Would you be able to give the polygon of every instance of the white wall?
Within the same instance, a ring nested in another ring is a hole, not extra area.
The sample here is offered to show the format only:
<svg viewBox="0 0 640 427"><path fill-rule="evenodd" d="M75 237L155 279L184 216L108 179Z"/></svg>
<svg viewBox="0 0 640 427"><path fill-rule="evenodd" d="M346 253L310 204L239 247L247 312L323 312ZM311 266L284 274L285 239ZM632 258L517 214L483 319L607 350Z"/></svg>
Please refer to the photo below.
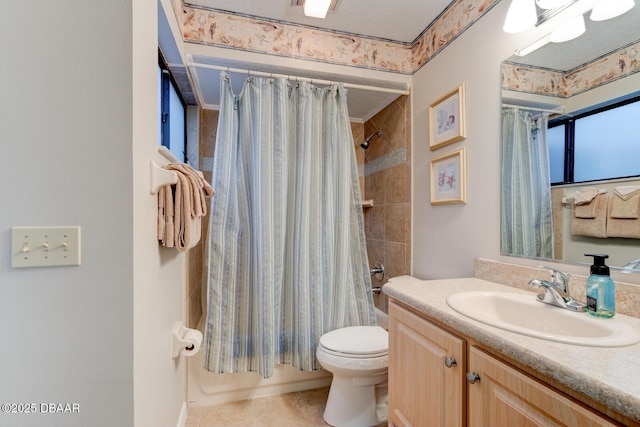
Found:
<svg viewBox="0 0 640 427"><path fill-rule="evenodd" d="M501 109L500 64L516 50L542 37L547 29L543 27L519 34L504 34L502 27L510 2L503 0L413 76L412 106L413 162L413 212L412 227L413 257L413 275L420 278L468 277L474 275L474 259L480 257L519 265L536 266L540 261L500 255L499 238L500 222L500 165ZM432 152L428 146L428 105L462 82L466 85L467 139ZM467 147L467 203L463 205L431 206L429 200L429 159L462 148ZM588 275L588 269L585 265L545 262L572 274ZM629 283L640 283L640 276L619 275L613 278ZM610 89L598 88L581 97L601 96L600 91ZM618 82L615 91L619 93Z"/></svg>
<svg viewBox="0 0 640 427"><path fill-rule="evenodd" d="M495 259L499 258L500 166L501 108L500 63L517 49L527 37L508 35L501 28L510 2L500 2L444 50L414 74L412 97L413 125L413 166L413 275L420 278L473 277L474 258L481 257ZM433 151L429 150L428 108L431 103L461 83L466 83L466 139ZM466 146L467 166L467 204L430 206L429 188L430 160L459 149Z"/></svg>
<svg viewBox="0 0 640 427"><path fill-rule="evenodd" d="M174 320L183 315L184 256L159 250L155 238L155 198L149 194L148 162L156 153L157 135L155 82L157 59L156 1L110 2L90 0L83 2L15 2L5 4L0 15L2 66L0 85L0 138L4 163L0 171L0 332L3 342L0 354L0 403L78 403L80 414L0 414L0 426L175 426L184 398L184 361L173 362L169 354L169 330ZM72 267L10 269L10 229L22 225L77 225L82 227L82 266Z"/></svg>
<svg viewBox="0 0 640 427"><path fill-rule="evenodd" d="M156 236L157 197L150 195L149 160L154 159L159 164L168 162L158 155L157 114L157 80L150 75L157 76L158 13L163 13L174 20L174 13L168 2L163 2L164 12L157 9L162 6L155 0L135 0L133 4L133 134L132 143L133 165L133 207L134 229L133 237L134 301L133 329L134 333L134 398L135 426L144 427L176 426L183 406L186 401L186 361L183 356L173 360L171 356L171 330L177 320L186 320L186 255L173 249L159 247Z"/></svg>

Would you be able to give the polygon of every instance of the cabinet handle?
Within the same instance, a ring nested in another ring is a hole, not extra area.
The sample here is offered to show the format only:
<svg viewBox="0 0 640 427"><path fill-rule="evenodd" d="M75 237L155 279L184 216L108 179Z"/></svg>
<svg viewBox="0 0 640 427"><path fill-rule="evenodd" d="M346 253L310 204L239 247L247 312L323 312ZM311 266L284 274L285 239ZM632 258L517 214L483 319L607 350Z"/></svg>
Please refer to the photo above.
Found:
<svg viewBox="0 0 640 427"><path fill-rule="evenodd" d="M457 366L457 362L455 358L453 357L445 357L445 364L447 368L451 368Z"/></svg>
<svg viewBox="0 0 640 427"><path fill-rule="evenodd" d="M474 372L468 372L467 374L466 372L466 377L467 381L471 384L475 384L475 383L480 381L480 376L478 373Z"/></svg>

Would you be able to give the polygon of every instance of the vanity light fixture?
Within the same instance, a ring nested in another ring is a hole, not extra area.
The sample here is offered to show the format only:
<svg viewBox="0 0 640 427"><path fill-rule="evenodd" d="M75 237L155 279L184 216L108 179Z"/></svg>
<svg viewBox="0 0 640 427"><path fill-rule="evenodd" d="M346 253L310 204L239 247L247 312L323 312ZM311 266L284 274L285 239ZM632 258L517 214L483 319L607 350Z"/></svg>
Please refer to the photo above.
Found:
<svg viewBox="0 0 640 427"><path fill-rule="evenodd" d="M546 36L542 38L521 49L517 50L514 54L520 56L525 56L540 48L544 46L550 42L550 36Z"/></svg>
<svg viewBox="0 0 640 427"><path fill-rule="evenodd" d="M583 15L579 15L564 24L555 30L550 34L549 39L551 42L558 43L565 42L576 38L583 34L586 30L584 19Z"/></svg>
<svg viewBox="0 0 640 427"><path fill-rule="evenodd" d="M504 31L508 33L516 33L524 31L534 26L537 20L537 13L534 0L512 0L508 10L506 19L503 28Z"/></svg>
<svg viewBox="0 0 640 427"><path fill-rule="evenodd" d="M635 0L609 0L607 1L602 1L595 5L592 10L589 18L594 21L601 21L613 18L622 15L635 6Z"/></svg>
<svg viewBox="0 0 640 427"><path fill-rule="evenodd" d="M304 14L309 17L324 19L328 11L330 5L332 1L330 0L305 0L303 8Z"/></svg>
<svg viewBox="0 0 640 427"><path fill-rule="evenodd" d="M556 26L550 33L527 46L516 51L515 55L524 56L551 42L557 43L569 41L578 37L585 32L584 14L591 11L590 18L595 21L609 19L621 15L635 6L635 0L575 0L571 2L564 1L565 10L561 10L554 19ZM510 20L510 16L522 16L532 5L535 11L535 3L541 8L551 5L555 0L512 0L505 22L504 32L515 32L522 31L532 28L536 23L529 24L529 27L520 26L517 31L508 31L516 26ZM557 5L562 2L558 0Z"/></svg>
<svg viewBox="0 0 640 427"><path fill-rule="evenodd" d="M542 9L554 9L559 8L568 4L572 2L574 0L536 0L536 5Z"/></svg>

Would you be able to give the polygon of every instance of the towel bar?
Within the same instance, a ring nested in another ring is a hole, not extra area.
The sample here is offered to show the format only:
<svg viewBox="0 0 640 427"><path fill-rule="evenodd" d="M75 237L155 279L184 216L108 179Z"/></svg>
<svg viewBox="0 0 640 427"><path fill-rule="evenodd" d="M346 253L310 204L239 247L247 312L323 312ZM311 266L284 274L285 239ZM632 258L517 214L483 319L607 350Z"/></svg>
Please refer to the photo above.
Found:
<svg viewBox="0 0 640 427"><path fill-rule="evenodd" d="M178 180L177 174L173 171L167 170L159 166L152 160L150 160L150 194L157 194L160 188L166 185L176 184Z"/></svg>

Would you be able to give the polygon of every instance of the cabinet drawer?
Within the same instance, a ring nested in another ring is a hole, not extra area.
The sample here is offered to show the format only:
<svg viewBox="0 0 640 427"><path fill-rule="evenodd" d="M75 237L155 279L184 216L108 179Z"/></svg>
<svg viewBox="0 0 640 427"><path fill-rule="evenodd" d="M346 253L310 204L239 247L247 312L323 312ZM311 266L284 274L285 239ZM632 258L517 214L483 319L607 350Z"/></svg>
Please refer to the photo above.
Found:
<svg viewBox="0 0 640 427"><path fill-rule="evenodd" d="M480 381L468 385L469 413L469 427L492 427L496 426L525 427L539 426L543 427L561 426L578 427L617 426L597 413L573 401L562 394L491 356L483 351L472 346L469 350L468 371L478 373Z"/></svg>

